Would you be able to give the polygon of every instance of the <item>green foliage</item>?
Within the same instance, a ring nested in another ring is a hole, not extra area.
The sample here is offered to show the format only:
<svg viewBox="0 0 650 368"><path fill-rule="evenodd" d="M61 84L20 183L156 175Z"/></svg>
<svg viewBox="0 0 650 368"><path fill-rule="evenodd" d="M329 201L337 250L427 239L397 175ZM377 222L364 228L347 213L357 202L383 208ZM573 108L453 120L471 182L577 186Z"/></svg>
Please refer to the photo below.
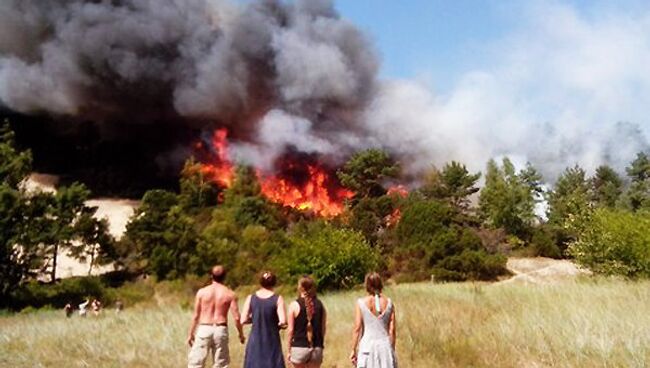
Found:
<svg viewBox="0 0 650 368"><path fill-rule="evenodd" d="M513 165L508 158L504 158L501 169L494 160L490 160L487 165L485 187L480 191L479 203L481 216L487 225L494 228L504 227L509 234L520 235L525 234L530 228L536 217L534 211L541 189L539 185L541 178L529 164L524 171L517 174Z"/></svg>
<svg viewBox="0 0 650 368"><path fill-rule="evenodd" d="M353 229L362 233L368 242L373 246L377 243L381 230L387 226L386 220L399 206L402 199L397 196L382 195L382 196L373 198L369 197L359 199L355 206L350 209L349 216L348 226Z"/></svg>
<svg viewBox="0 0 650 368"><path fill-rule="evenodd" d="M562 226L569 217L574 216L584 210L589 204L589 187L585 171L577 165L572 168L568 168L561 174L556 183L553 190L549 193L548 198L549 207L548 218L550 223Z"/></svg>
<svg viewBox="0 0 650 368"><path fill-rule="evenodd" d="M319 290L349 288L362 282L364 275L378 266L379 258L378 253L365 240L361 234L355 231L335 228L327 223L316 222L309 224L305 224L297 229L288 237L289 245L283 252L274 257L272 264L280 273L284 281L292 283L302 275L311 274L317 282Z"/></svg>
<svg viewBox="0 0 650 368"><path fill-rule="evenodd" d="M358 198L377 197L386 193L383 184L387 179L396 178L399 173L399 166L386 152L378 149L369 149L354 154L346 163L342 169L337 172L338 177L342 184L356 193Z"/></svg>
<svg viewBox="0 0 650 368"><path fill-rule="evenodd" d="M80 303L87 298L96 298L104 300L106 286L99 277L78 277L65 279L53 284L45 284L35 281L31 281L14 290L11 295L9 307L15 310L19 310L29 306L37 308L48 306L53 306L57 308L61 308L69 302L75 304Z"/></svg>
<svg viewBox="0 0 650 368"><path fill-rule="evenodd" d="M164 248L167 244L164 234L167 230L168 216L172 208L178 204L178 197L173 193L162 190L150 190L145 193L142 199L141 205L137 208L126 227L126 231L123 237L118 244L118 252L121 262L131 269L138 270L146 269L155 248L159 246ZM162 250L158 250L158 256L164 256Z"/></svg>
<svg viewBox="0 0 650 368"><path fill-rule="evenodd" d="M261 188L256 174L253 168L249 166L237 166L232 186L226 190L224 195L225 199L225 204L228 205L242 198L252 197L256 197L260 196Z"/></svg>
<svg viewBox="0 0 650 368"><path fill-rule="evenodd" d="M237 225L242 228L251 225L262 225L271 228L278 228L282 222L281 214L277 206L271 203L267 200L259 196L257 197L245 197L238 202L234 208L234 219Z"/></svg>
<svg viewBox="0 0 650 368"><path fill-rule="evenodd" d="M30 151L18 151L15 147L15 134L10 128L7 119L0 128L0 182L7 185L8 187L16 189L21 182L30 174L32 166L32 156Z"/></svg>
<svg viewBox="0 0 650 368"><path fill-rule="evenodd" d="M550 225L542 225L534 229L531 241L531 245L534 251L534 256L540 256L558 259L563 257L563 251L558 244L563 244L566 242L562 237L563 232L560 228Z"/></svg>
<svg viewBox="0 0 650 368"><path fill-rule="evenodd" d="M461 212L469 210L470 201L469 197L480 190L476 184L482 173L470 174L465 165L452 161L444 166L441 171L434 168L426 174L424 183L420 190L425 198L446 201L454 208Z"/></svg>
<svg viewBox="0 0 650 368"><path fill-rule="evenodd" d="M626 168L626 172L633 182L642 182L646 181L650 179L650 157L644 152L638 152L637 156L630 166Z"/></svg>
<svg viewBox="0 0 650 368"><path fill-rule="evenodd" d="M650 159L646 153L640 152L637 157L626 170L628 175L632 182L622 199L622 203L623 207L633 211L646 210L650 210Z"/></svg>
<svg viewBox="0 0 650 368"><path fill-rule="evenodd" d="M591 201L598 206L610 208L614 208L616 205L622 193L623 183L622 179L612 168L606 165L601 165L596 170L594 177L590 179L591 189Z"/></svg>
<svg viewBox="0 0 650 368"><path fill-rule="evenodd" d="M650 213L646 212L631 213L626 211L606 209L598 209L591 211L586 211L573 219L571 223L572 228L578 235L576 240L570 244L568 250L578 263L597 273L609 275L622 275L628 277L650 277Z"/></svg>
<svg viewBox="0 0 650 368"><path fill-rule="evenodd" d="M483 250L465 250L459 254L450 256L440 261L433 269L433 274L436 280L445 281L485 280L487 281L496 279L497 277L507 273L505 265L507 260L506 256L489 254Z"/></svg>
<svg viewBox="0 0 650 368"><path fill-rule="evenodd" d="M400 246L394 253L391 272L400 273L407 272L412 274L414 280L427 278L432 274L440 280L492 279L506 271L503 265L496 267L500 263L483 249L481 240L475 230L454 222L455 212L449 204L433 200L424 200L413 197L411 201L403 208L401 220L396 229L396 233Z"/></svg>
<svg viewBox="0 0 650 368"><path fill-rule="evenodd" d="M179 201L180 205L187 210L198 209L216 205L218 197L219 191L216 185L210 180L206 179L200 164L192 157L185 162L181 172Z"/></svg>

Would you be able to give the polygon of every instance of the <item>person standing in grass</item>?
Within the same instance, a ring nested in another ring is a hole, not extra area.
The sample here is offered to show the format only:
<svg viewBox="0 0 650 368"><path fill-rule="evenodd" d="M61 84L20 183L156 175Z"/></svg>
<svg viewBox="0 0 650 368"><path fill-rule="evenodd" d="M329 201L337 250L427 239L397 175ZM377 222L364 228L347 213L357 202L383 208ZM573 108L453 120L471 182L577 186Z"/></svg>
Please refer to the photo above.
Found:
<svg viewBox="0 0 650 368"><path fill-rule="evenodd" d="M323 354L324 340L326 328L326 311L322 303L316 296L316 286L314 281L311 277L305 276L298 281L298 299L292 302L289 307L287 317L288 326L287 333L287 339L289 342L289 352L286 359L293 364L294 368L319 368L323 360Z"/></svg>
<svg viewBox="0 0 650 368"><path fill-rule="evenodd" d="M213 267L211 273L212 283L196 292L195 305L187 342L191 349L188 356L188 368L203 368L208 354L212 350L214 368L225 368L229 367L230 360L228 344L228 333L227 316L229 309L235 322L239 335L240 342L243 344L245 340L235 293L223 284L226 274L225 267L218 265Z"/></svg>
<svg viewBox="0 0 650 368"><path fill-rule="evenodd" d="M357 300L355 307L355 320L352 338L352 350L350 356L351 363L358 368L397 368L397 362L395 353L396 333L395 308L391 300L382 294L383 285L380 275L374 272L365 276L365 287L368 295Z"/></svg>
<svg viewBox="0 0 650 368"><path fill-rule="evenodd" d="M246 348L244 364L244 368L285 368L279 331L286 327L286 318L285 305L282 296L275 294L273 290L276 284L276 277L271 271L266 271L261 274L259 281L261 288L247 298L243 308L244 322L253 324Z"/></svg>

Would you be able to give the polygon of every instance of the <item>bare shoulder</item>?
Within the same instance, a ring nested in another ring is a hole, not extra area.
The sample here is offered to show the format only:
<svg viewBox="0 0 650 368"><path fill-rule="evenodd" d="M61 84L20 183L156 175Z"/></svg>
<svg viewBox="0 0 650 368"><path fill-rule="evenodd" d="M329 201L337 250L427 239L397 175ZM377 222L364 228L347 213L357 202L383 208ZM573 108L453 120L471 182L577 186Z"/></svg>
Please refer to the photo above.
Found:
<svg viewBox="0 0 650 368"><path fill-rule="evenodd" d="M237 294L231 289L227 287L225 287L225 295L228 300L232 301L236 301L238 298L237 299Z"/></svg>
<svg viewBox="0 0 650 368"><path fill-rule="evenodd" d="M203 287L198 290L196 294L197 297L202 297L207 293L209 292L210 288L209 284L208 286Z"/></svg>

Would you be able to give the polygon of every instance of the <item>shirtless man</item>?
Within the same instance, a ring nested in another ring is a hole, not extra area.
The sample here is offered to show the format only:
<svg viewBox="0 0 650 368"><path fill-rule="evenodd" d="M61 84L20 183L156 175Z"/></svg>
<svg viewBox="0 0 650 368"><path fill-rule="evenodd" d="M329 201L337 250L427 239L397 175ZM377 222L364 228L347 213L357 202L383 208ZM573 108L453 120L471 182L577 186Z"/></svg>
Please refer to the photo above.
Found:
<svg viewBox="0 0 650 368"><path fill-rule="evenodd" d="M191 348L188 357L188 368L202 368L210 350L213 354L213 368L228 368L230 360L228 346L228 338L227 315L230 310L239 334L240 341L243 345L245 340L235 293L223 284L226 273L222 266L218 265L211 269L212 283L196 292L195 305L187 342Z"/></svg>

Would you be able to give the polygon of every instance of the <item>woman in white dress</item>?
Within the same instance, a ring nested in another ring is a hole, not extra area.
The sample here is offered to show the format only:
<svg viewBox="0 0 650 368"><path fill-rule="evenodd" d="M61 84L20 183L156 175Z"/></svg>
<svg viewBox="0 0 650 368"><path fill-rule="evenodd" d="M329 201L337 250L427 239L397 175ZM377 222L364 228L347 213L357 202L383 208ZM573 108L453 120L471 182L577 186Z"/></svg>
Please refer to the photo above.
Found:
<svg viewBox="0 0 650 368"><path fill-rule="evenodd" d="M365 285L368 295L357 300L355 307L355 322L352 337L352 350L350 357L352 364L359 368L396 368L397 364L395 352L396 333L395 308L391 300L382 294L383 284L380 276L376 273L369 273L365 279Z"/></svg>

